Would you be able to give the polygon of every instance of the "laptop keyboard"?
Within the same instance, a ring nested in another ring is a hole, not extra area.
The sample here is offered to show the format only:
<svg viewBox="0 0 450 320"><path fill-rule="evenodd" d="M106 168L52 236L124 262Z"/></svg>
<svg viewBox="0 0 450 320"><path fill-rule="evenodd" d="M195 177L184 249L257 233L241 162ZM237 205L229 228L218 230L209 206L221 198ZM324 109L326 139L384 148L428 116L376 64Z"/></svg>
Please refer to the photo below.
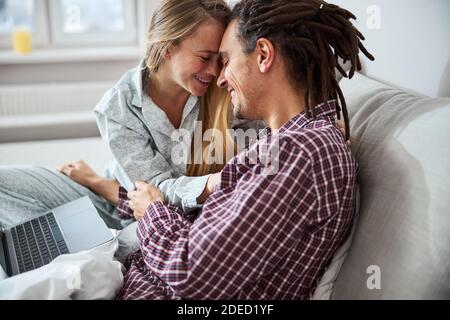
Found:
<svg viewBox="0 0 450 320"><path fill-rule="evenodd" d="M30 221L11 229L12 236L20 272L20 273L33 270L47 264L60 255L69 253L68 249L59 227L52 212Z"/></svg>

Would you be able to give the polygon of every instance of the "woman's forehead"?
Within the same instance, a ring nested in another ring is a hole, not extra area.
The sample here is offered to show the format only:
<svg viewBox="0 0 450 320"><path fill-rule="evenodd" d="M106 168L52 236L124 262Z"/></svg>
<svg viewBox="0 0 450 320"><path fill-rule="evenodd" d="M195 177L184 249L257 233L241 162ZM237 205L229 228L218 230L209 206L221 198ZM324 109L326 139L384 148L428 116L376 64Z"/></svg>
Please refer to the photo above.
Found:
<svg viewBox="0 0 450 320"><path fill-rule="evenodd" d="M217 54L219 50L220 45L225 29L223 26L218 23L202 23L197 29L191 36L187 37L182 41L182 45L187 47L194 51L202 51L206 53L210 53Z"/></svg>

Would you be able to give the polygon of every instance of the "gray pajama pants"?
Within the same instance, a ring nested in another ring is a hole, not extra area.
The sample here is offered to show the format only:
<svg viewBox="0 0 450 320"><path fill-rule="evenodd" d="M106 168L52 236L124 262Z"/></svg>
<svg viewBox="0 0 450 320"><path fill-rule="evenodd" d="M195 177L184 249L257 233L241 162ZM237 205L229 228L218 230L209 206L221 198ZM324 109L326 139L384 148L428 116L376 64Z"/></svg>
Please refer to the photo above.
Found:
<svg viewBox="0 0 450 320"><path fill-rule="evenodd" d="M0 225L5 228L13 226L44 213L49 210L85 196L89 196L103 219L109 228L121 229L125 226L127 222L121 220L115 211L115 207L86 188L76 183L66 176L54 170L37 167L18 167L0 166Z"/></svg>
<svg viewBox="0 0 450 320"><path fill-rule="evenodd" d="M128 255L139 249L139 244L136 233L136 227L137 223L132 223L132 220L122 220L118 215L114 206L88 189L78 184L66 176L54 170L37 167L18 167L0 166L0 226L6 228L14 226L40 215L54 208L85 196L89 196L96 208L99 214L103 219L109 228L122 230L118 239L119 246L116 252L115 257L123 263Z"/></svg>

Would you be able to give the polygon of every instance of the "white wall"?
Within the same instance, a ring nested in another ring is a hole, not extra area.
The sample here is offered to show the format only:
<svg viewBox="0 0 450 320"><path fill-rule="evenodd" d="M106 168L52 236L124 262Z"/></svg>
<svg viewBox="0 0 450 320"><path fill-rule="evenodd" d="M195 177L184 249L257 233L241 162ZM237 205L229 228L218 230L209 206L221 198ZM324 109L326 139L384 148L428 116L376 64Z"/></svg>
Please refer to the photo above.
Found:
<svg viewBox="0 0 450 320"><path fill-rule="evenodd" d="M360 30L366 37L365 45L376 57L376 62L364 61L364 73L374 78L387 81L393 84L420 92L433 97L440 96L450 97L450 0L331 0L329 1L347 9L355 14L359 20L357 24ZM380 29L373 28L376 24L377 12L369 10L376 6L374 10L380 10Z"/></svg>
<svg viewBox="0 0 450 320"><path fill-rule="evenodd" d="M425 94L434 97L441 96L450 97L450 0L328 0L328 2L336 4L345 8L354 13L358 19L356 23L366 38L365 45L376 57L376 62L363 61L363 73L371 77ZM377 14L374 10L380 9L380 29L375 29ZM232 4L238 0L227 0Z"/></svg>
<svg viewBox="0 0 450 320"><path fill-rule="evenodd" d="M432 96L450 96L450 0L329 0L355 13L358 18L358 26L366 37L366 46L376 57L376 61L368 63L364 62L364 73L374 78L382 80ZM0 64L0 84L12 84L41 82L78 81L98 81L117 80L128 69L137 64L138 58L112 62L112 61L80 63L30 64ZM367 9L373 5L379 6L380 12L380 29L372 29L367 26L367 22L373 22L374 16L367 13ZM149 14L159 1L147 1ZM232 3L237 0L227 0Z"/></svg>

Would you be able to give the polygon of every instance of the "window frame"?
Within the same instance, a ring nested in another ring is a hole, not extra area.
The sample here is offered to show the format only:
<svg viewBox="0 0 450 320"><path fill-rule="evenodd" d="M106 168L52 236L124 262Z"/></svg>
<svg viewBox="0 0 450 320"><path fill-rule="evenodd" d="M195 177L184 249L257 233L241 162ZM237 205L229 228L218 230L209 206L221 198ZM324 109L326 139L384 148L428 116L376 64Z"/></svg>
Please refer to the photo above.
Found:
<svg viewBox="0 0 450 320"><path fill-rule="evenodd" d="M137 2L134 0L123 0L124 8L125 30L120 33L107 33L85 34L64 34L62 29L63 23L63 19L61 14L62 4L60 0L48 0L49 21L51 21L50 32L52 36L51 44L55 47L85 47L108 46L134 46L138 45L139 39L138 33L139 31L138 25L139 15L137 9Z"/></svg>
<svg viewBox="0 0 450 320"><path fill-rule="evenodd" d="M33 51L29 54L23 55L15 53L12 49L12 42L11 35L6 35L0 45L0 66L6 65L47 64L66 62L88 62L108 60L109 61L115 61L141 59L144 55L147 42L147 33L149 24L154 11L159 5L161 0L126 0L136 2L136 10L134 19L136 23L137 33L137 38L135 43L128 45L124 45L117 43L110 45L104 45L97 42L93 44L88 44L84 43L79 46L71 45L53 44L53 38L50 32L52 23L50 16L50 11L49 0L35 0L39 2L39 6L35 13L36 21L40 21L42 25L39 32L43 40L42 42L37 35L33 39Z"/></svg>

